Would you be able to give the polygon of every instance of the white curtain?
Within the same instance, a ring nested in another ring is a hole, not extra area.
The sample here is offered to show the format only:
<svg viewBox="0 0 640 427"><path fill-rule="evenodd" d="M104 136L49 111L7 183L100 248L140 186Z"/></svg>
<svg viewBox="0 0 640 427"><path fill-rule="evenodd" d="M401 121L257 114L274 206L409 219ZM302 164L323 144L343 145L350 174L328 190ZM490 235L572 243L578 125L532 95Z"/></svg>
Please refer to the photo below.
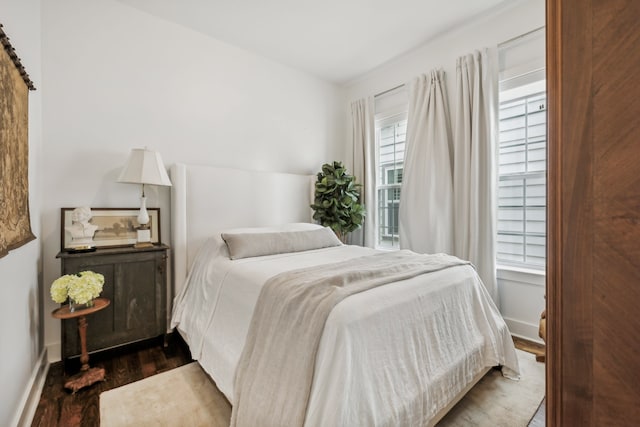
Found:
<svg viewBox="0 0 640 427"><path fill-rule="evenodd" d="M422 75L408 84L409 94L408 118L403 180L400 200L399 219L400 247L422 253L435 253L439 252L452 253L453 246L452 213L453 206L451 156L451 140L450 121L443 70L435 70L426 75Z"/></svg>
<svg viewBox="0 0 640 427"><path fill-rule="evenodd" d="M353 173L358 183L362 185L361 190L361 203L364 203L366 211L364 226L358 231L351 233L349 244L359 244L370 247L375 247L376 240L375 229L375 208L376 204L375 189L375 139L374 116L374 97L369 97L355 101L351 104L352 124Z"/></svg>
<svg viewBox="0 0 640 427"><path fill-rule="evenodd" d="M484 49L458 58L456 76L457 95L454 128L454 234L455 232L454 254L459 257L471 261L475 266L485 286L497 304L498 300L495 257L495 196L497 121L497 84L498 80L495 49Z"/></svg>

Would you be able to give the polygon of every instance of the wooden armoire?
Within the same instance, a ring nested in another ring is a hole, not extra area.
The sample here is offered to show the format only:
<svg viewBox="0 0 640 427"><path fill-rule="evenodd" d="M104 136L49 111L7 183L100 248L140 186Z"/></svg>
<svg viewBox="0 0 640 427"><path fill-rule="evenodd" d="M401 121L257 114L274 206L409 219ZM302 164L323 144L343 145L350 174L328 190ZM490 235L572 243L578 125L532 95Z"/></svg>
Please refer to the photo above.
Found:
<svg viewBox="0 0 640 427"><path fill-rule="evenodd" d="M547 68L549 129L548 171L547 364L547 426L640 426L640 0L547 0Z"/></svg>

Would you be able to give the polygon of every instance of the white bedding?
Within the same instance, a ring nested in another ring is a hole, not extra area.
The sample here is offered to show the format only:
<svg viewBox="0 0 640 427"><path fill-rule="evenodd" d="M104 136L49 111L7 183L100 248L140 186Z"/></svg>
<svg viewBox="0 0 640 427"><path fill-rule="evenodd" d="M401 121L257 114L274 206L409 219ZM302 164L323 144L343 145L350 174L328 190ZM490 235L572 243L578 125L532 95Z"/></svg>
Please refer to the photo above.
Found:
<svg viewBox="0 0 640 427"><path fill-rule="evenodd" d="M505 324L472 267L461 266L405 280L400 293L397 286L384 286L348 297L336 306L328 318L317 355L314 378L305 424L310 426L325 425L339 426L422 425L444 407L479 373L487 367L504 364L506 374L516 375L518 368L514 347ZM233 404L233 376L244 344L253 310L262 284L269 278L283 271L336 262L374 253L371 249L353 246L342 246L295 253L231 260L221 237L214 237L205 244L196 258L185 287L176 298L172 322L188 342L193 356L211 376Z"/></svg>

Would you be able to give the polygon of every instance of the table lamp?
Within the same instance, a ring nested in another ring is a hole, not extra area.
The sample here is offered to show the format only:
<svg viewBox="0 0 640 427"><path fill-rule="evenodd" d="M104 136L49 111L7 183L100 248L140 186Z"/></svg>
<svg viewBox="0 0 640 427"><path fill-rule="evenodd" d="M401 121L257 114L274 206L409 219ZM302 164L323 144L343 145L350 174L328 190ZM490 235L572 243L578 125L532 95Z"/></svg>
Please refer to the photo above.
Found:
<svg viewBox="0 0 640 427"><path fill-rule="evenodd" d="M145 184L151 185L170 186L172 185L165 168L159 153L146 149L132 149L130 156L117 181L124 183L129 183L142 184L142 191L140 212L137 218L140 227L137 230L137 241L134 246L137 248L153 246L151 239L151 233L148 225L149 217L146 207L146 199L144 189Z"/></svg>

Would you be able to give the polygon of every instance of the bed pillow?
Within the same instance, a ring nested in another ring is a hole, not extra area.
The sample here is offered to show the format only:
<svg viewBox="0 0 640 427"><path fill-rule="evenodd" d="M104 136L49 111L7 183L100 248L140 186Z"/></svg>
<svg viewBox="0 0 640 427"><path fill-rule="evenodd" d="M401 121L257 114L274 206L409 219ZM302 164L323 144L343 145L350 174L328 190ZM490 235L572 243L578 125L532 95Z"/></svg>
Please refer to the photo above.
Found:
<svg viewBox="0 0 640 427"><path fill-rule="evenodd" d="M229 229L222 231L223 234L227 233L238 234L247 234L268 233L279 232L298 231L315 230L324 228L321 224L309 223L299 222L301 223L288 223L264 227L246 227Z"/></svg>
<svg viewBox="0 0 640 427"><path fill-rule="evenodd" d="M252 257L304 251L343 245L330 228L322 227L316 229L293 231L262 231L251 233L244 230L240 232L223 232L222 237L227 246L231 260Z"/></svg>

